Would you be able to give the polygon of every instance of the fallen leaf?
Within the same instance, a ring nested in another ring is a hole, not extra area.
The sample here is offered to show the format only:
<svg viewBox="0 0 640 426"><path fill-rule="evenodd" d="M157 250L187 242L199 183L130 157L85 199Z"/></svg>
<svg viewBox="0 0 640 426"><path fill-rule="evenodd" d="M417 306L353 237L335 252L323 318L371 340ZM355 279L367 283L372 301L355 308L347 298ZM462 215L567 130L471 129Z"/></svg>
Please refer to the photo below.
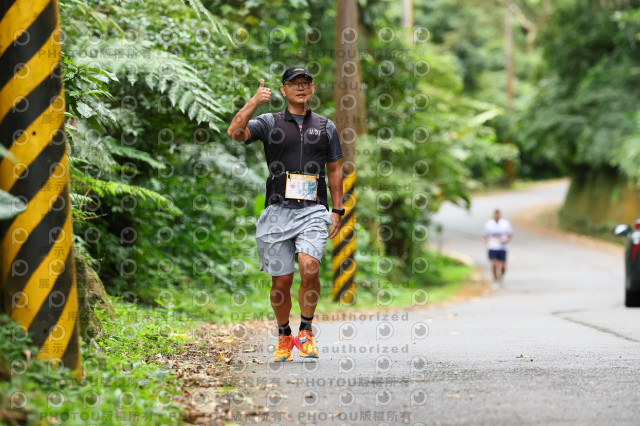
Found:
<svg viewBox="0 0 640 426"><path fill-rule="evenodd" d="M247 349L246 349L242 352L247 353L255 352L258 350L255 348L249 348Z"/></svg>
<svg viewBox="0 0 640 426"><path fill-rule="evenodd" d="M461 396L457 394L450 394L446 396L449 396L447 397L454 398L458 398Z"/></svg>
<svg viewBox="0 0 640 426"><path fill-rule="evenodd" d="M258 364L262 364L264 363L260 360L256 358L253 358L252 362L253 360L253 362Z"/></svg>

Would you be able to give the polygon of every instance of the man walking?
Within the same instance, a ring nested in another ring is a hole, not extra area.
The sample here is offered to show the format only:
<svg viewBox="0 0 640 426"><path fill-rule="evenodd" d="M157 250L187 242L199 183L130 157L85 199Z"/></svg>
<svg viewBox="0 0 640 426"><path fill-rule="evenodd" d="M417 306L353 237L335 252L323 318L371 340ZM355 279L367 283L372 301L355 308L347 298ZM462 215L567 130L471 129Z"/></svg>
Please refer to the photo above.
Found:
<svg viewBox="0 0 640 426"><path fill-rule="evenodd" d="M483 236L483 240L488 250L488 255L492 265L492 270L495 282L501 282L506 271L506 252L507 244L511 239L513 235L513 230L509 221L501 217L500 209L496 209L492 220L487 221L484 227Z"/></svg>
<svg viewBox="0 0 640 426"><path fill-rule="evenodd" d="M344 212L342 205L342 171L338 161L343 155L335 125L331 120L312 112L308 104L316 88L311 75L303 66L293 66L284 72L280 89L288 105L284 111L264 114L251 118L257 107L271 99L271 89L265 87L262 79L255 94L235 116L226 132L233 140L242 140L248 144L260 139L263 143L269 174L267 179L265 209L256 223L256 239L261 270L272 276L270 300L278 325L278 343L274 355L274 361L292 361L292 347L295 342L300 356L307 358L319 358L312 329L312 321L320 293L319 269L327 238L333 238L338 232ZM297 340L292 337L289 319L292 304L290 295L296 253L302 282L298 294L301 318ZM329 212L325 175L328 179L333 209Z"/></svg>

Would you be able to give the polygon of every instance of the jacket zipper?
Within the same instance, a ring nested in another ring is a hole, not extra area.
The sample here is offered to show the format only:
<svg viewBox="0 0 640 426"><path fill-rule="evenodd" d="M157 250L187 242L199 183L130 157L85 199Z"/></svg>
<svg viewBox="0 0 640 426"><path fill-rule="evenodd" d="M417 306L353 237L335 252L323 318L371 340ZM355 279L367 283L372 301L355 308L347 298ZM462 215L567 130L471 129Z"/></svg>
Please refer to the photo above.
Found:
<svg viewBox="0 0 640 426"><path fill-rule="evenodd" d="M300 126L300 161L299 172L302 173L303 153L304 142L303 141L303 135L304 117L302 126Z"/></svg>

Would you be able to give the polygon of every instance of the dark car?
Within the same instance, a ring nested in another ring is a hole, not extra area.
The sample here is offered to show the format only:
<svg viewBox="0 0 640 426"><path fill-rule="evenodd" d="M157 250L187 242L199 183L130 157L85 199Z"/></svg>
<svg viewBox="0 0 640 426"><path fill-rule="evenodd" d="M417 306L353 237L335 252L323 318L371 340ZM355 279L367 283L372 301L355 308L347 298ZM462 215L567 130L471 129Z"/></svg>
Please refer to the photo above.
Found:
<svg viewBox="0 0 640 426"><path fill-rule="evenodd" d="M634 222L633 227L626 225L618 225L613 229L613 234L617 236L627 236L625 257L626 281L625 305L628 307L640 307L640 217Z"/></svg>

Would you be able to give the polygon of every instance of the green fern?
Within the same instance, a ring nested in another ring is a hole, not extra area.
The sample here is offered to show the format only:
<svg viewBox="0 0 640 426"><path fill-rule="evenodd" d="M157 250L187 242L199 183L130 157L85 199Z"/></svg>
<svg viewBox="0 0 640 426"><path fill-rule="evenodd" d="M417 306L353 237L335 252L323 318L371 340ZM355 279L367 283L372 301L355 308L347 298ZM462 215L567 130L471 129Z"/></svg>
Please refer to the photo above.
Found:
<svg viewBox="0 0 640 426"><path fill-rule="evenodd" d="M117 170L118 164L111 154L110 146L106 144L104 139L94 130L88 129L84 120L77 121L77 131L69 131L71 142L71 150L70 161L72 165L78 165L83 164L97 167L105 173L109 174Z"/></svg>
<svg viewBox="0 0 640 426"><path fill-rule="evenodd" d="M71 27L79 33L84 34L91 34L94 29L98 29L104 33L112 28L121 33L124 31L113 18L103 12L104 8L93 8L84 1L76 0L59 0L59 6L66 19L65 25ZM119 8L115 5L110 6L114 9L124 10L123 8ZM73 37L74 33L69 35Z"/></svg>
<svg viewBox="0 0 640 426"><path fill-rule="evenodd" d="M115 197L125 195L130 195L141 200L148 200L154 202L156 206L176 216L180 216L184 214L173 202L164 196L154 191L138 186L121 183L113 181L107 181L93 178L84 174L76 169L72 169L72 175L80 181L85 183L95 194L101 197L110 196Z"/></svg>
<svg viewBox="0 0 640 426"><path fill-rule="evenodd" d="M113 107L111 111L117 119L113 122L108 123L105 127L106 133L113 135L118 135L136 138L144 133L140 118L135 111L125 107Z"/></svg>
<svg viewBox="0 0 640 426"><path fill-rule="evenodd" d="M70 193L70 197L72 205L76 207L84 205L95 204L95 199L89 197L82 194L75 193L71 192L73 193Z"/></svg>
<svg viewBox="0 0 640 426"><path fill-rule="evenodd" d="M109 148L111 154L114 154L123 157L140 161L146 163L155 169L162 170L166 168L165 164L156 160L148 153L129 146L120 145L114 137L106 137L105 140Z"/></svg>
<svg viewBox="0 0 640 426"><path fill-rule="evenodd" d="M79 222L97 217L96 213L92 211L88 211L83 208L85 206L96 205L96 200L83 194L72 192L70 194L73 222Z"/></svg>
<svg viewBox="0 0 640 426"><path fill-rule="evenodd" d="M99 55L95 58L85 58L79 59L79 63L99 63L101 67L115 74L123 81L127 81L132 84L140 83L140 77L148 88L167 95L172 105L188 116L192 120L208 124L213 130L220 131L217 124L222 122L221 115L227 111L215 98L215 94L208 85L199 77L196 69L187 63L185 59L167 52L155 50L149 41L142 41L134 45L124 40L108 40L95 47L100 51L104 51L108 49L112 51L135 52L135 54L117 55L113 58L103 57L109 55Z"/></svg>
<svg viewBox="0 0 640 426"><path fill-rule="evenodd" d="M235 156L227 151L219 145L213 145L204 150L204 151L198 158L199 162L214 166L223 174L231 179L236 178L237 171L234 172L234 167L241 165L246 167L246 174L241 178L245 182L257 185L264 184L264 177L259 176L257 173L246 165L245 161Z"/></svg>
<svg viewBox="0 0 640 426"><path fill-rule="evenodd" d="M90 267L95 268L99 266L100 262L91 256L90 251L89 245L80 235L73 233L73 245L76 250L80 253L87 262Z"/></svg>
<svg viewBox="0 0 640 426"><path fill-rule="evenodd" d="M211 25L213 30L218 34L224 36L230 43L234 43L229 33L226 29L222 24L219 18L215 16L202 4L200 0L185 0L185 3L189 4L199 17L201 19L203 14Z"/></svg>

